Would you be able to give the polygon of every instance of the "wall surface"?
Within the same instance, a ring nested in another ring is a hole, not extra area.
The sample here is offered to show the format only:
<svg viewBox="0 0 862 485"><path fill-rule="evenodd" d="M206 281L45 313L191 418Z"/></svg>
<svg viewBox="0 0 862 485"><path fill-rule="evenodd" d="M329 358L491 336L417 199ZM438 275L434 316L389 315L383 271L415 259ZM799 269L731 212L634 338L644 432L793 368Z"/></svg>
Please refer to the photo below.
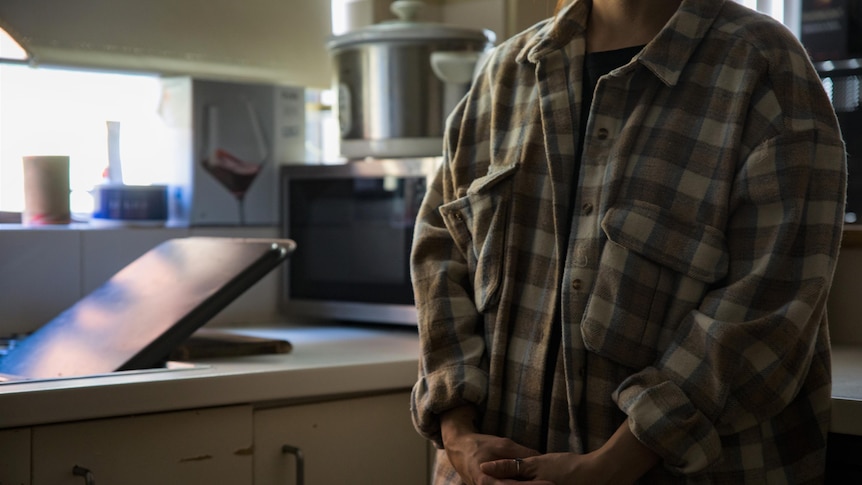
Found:
<svg viewBox="0 0 862 485"><path fill-rule="evenodd" d="M538 22L552 16L556 2L552 0L444 0L442 22L465 27L484 28L494 31L497 36L498 43L516 34Z"/></svg>
<svg viewBox="0 0 862 485"><path fill-rule="evenodd" d="M426 5L419 20L425 22L440 22L447 25L477 29L489 29L496 34L498 43L541 20L552 16L556 2L552 0L426 0ZM351 30L393 19L394 16L390 10L391 0L349 0L345 3L346 13L350 21L347 29Z"/></svg>
<svg viewBox="0 0 862 485"><path fill-rule="evenodd" d="M278 237L277 229L268 227L248 228L134 228L102 229L78 228L63 226L34 229L0 225L0 337L34 331L103 283L115 273L146 251L168 238L194 236L265 237ZM271 323L278 321L282 266L268 275L212 319L211 325L229 324L234 325Z"/></svg>

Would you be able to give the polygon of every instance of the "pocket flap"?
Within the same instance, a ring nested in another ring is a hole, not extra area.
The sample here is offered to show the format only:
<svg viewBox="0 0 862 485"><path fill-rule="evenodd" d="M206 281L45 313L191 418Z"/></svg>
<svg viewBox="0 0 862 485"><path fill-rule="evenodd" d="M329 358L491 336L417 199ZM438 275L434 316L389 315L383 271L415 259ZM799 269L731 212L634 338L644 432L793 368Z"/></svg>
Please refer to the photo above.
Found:
<svg viewBox="0 0 862 485"><path fill-rule="evenodd" d="M496 185L512 176L519 170L519 164L512 164L514 165L502 166L491 165L485 175L473 181L468 188L467 195L478 194L488 191Z"/></svg>
<svg viewBox="0 0 862 485"><path fill-rule="evenodd" d="M728 270L729 258L725 239L722 232L711 226L692 221L682 221L669 212L651 204L640 201L634 201L624 206L610 208L602 220L602 227L610 241L640 254L656 263L693 278L708 283L712 283L724 277Z"/></svg>

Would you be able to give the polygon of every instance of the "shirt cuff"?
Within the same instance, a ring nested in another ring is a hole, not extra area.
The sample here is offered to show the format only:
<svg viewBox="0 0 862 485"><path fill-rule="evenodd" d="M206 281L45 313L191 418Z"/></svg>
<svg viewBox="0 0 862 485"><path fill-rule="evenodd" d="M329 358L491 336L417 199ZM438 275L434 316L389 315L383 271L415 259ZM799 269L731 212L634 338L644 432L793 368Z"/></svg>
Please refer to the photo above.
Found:
<svg viewBox="0 0 862 485"><path fill-rule="evenodd" d="M443 449L439 416L449 410L468 404L479 405L486 398L488 377L486 372L476 367L468 366L456 366L442 369L420 377L412 389L411 406L411 412L414 426L421 435L432 441L437 448Z"/></svg>
<svg viewBox="0 0 862 485"><path fill-rule="evenodd" d="M630 429L641 442L662 457L666 468L679 474L692 474L703 470L720 459L722 446L720 437L712 422L694 406L686 394L674 383L662 377L657 369L650 368L630 377L621 383L613 397L620 409L628 416Z"/></svg>

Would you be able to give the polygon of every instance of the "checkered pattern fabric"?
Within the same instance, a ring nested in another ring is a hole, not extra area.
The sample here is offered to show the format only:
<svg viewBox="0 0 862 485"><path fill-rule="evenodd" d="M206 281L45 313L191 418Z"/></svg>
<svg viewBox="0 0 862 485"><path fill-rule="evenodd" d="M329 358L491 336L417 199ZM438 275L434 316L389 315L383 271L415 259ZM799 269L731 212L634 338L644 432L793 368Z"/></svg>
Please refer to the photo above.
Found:
<svg viewBox="0 0 862 485"><path fill-rule="evenodd" d="M578 145L586 22L590 0L578 0L559 14L500 45L492 52L470 92L449 118L444 164L428 192L417 222L412 267L423 354L411 406L417 430L441 447L438 414L468 402L479 407L481 432L503 436L542 451L588 452L601 446L625 419L636 436L663 459L644 479L644 483L815 483L822 479L831 397L830 358L825 306L841 238L846 178L844 147L832 108L803 48L783 26L730 0L686 0L659 35L626 65L601 78L596 89L582 146ZM435 483L461 483L440 451Z"/></svg>

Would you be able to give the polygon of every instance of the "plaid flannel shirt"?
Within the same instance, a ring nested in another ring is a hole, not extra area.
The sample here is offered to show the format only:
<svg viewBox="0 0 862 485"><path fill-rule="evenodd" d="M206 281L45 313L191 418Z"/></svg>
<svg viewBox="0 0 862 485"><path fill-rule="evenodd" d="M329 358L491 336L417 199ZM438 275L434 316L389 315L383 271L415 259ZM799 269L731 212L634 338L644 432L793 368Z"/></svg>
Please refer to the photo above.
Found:
<svg viewBox="0 0 862 485"><path fill-rule="evenodd" d="M481 432L507 437L538 450L588 452L601 446L625 419L638 439L660 455L663 461L642 480L647 483L801 483L821 481L831 399L830 356L825 307L841 237L846 177L844 147L830 102L803 48L782 25L728 0L685 0L663 30L628 64L599 79L582 146L578 145L588 0L578 0L556 16L499 45L488 58L469 93L448 119L443 167L429 189L417 222L412 261L422 352L411 408L417 430L441 447L438 414L465 403L477 405ZM438 452L435 483L461 483L442 451ZM576 151L584 157L576 168Z"/></svg>

